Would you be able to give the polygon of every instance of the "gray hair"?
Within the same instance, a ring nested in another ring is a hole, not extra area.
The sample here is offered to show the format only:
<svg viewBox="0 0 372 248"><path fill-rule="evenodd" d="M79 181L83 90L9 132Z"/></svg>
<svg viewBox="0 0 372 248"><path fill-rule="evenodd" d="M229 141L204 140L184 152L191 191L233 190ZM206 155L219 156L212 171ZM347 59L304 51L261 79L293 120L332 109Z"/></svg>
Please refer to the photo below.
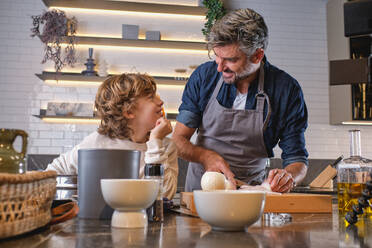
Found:
<svg viewBox="0 0 372 248"><path fill-rule="evenodd" d="M266 49L268 44L268 29L262 16L253 10L248 8L246 9L239 9L228 13L214 24L208 37L208 51L210 52L214 47L227 45L237 43L242 51L248 56L252 55L258 48Z"/></svg>

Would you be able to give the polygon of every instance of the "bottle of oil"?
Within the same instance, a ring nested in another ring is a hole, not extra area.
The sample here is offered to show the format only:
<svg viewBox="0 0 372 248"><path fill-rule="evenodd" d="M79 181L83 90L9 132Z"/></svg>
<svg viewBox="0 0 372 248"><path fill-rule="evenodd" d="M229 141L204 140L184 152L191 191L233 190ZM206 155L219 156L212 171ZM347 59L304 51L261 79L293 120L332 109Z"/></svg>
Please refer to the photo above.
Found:
<svg viewBox="0 0 372 248"><path fill-rule="evenodd" d="M366 159L361 156L361 147L360 130L349 130L350 138L350 157L343 160L338 164L337 180L338 196L338 207L340 216L344 216L347 212L351 211L353 204L358 204L358 198L362 195L362 191L366 188L366 182L371 180L370 175L372 171L372 160ZM372 216L372 211L370 207L365 209L364 216Z"/></svg>

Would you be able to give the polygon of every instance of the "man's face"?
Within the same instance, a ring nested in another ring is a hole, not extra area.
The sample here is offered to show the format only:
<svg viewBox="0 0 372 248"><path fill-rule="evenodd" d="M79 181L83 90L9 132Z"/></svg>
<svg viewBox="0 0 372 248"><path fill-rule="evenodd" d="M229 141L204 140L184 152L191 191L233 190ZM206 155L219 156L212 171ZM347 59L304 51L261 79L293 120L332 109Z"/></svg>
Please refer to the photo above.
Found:
<svg viewBox="0 0 372 248"><path fill-rule="evenodd" d="M238 44L230 44L223 46L217 46L213 48L216 58L215 60L218 65L217 70L222 73L223 78L226 83L235 83L247 77L256 71L256 66L251 62L250 62L245 53L240 50Z"/></svg>

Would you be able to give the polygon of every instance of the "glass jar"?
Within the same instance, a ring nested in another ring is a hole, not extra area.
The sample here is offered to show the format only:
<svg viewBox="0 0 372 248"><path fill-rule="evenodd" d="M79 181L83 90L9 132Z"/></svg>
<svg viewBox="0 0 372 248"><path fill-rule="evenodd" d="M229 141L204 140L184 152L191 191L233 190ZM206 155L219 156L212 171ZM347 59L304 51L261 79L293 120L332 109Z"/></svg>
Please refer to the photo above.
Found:
<svg viewBox="0 0 372 248"><path fill-rule="evenodd" d="M13 129L0 129L0 173L7 173L20 174L25 173L27 168L26 163L26 156L28 140L28 135L25 131L21 130ZM13 144L17 136L22 136L22 150L23 151L19 152L14 149Z"/></svg>
<svg viewBox="0 0 372 248"><path fill-rule="evenodd" d="M338 165L337 170L337 183L338 195L338 207L340 216L344 216L347 212L352 211L352 206L358 203L358 198L362 196L362 192L366 187L366 182L372 179L371 178L370 174L372 171L372 160L366 159L361 156L361 145L360 130L349 130L350 138L350 157L342 160ZM370 207L367 207L364 212L364 215L372 215L372 211Z"/></svg>

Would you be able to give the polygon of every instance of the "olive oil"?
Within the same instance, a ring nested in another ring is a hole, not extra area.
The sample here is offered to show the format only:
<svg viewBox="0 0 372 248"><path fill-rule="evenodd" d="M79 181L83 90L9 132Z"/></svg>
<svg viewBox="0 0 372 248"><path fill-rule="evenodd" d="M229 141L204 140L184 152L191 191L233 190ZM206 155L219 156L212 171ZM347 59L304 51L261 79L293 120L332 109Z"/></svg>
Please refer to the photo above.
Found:
<svg viewBox="0 0 372 248"><path fill-rule="evenodd" d="M337 184L338 194L338 204L339 214L340 216L344 216L347 212L352 211L352 206L358 204L358 198L362 196L362 191L366 188L366 184L364 183L339 183ZM372 211L371 207L366 207L368 208L364 208L364 212L363 216L372 216Z"/></svg>
<svg viewBox="0 0 372 248"><path fill-rule="evenodd" d="M342 160L337 167L337 176L338 202L339 216L343 218L349 212L353 211L352 207L358 205L358 201L361 196L364 189L366 189L366 183L371 180L372 166L372 160L365 158L361 157L361 145L360 130L349 130L350 138L350 157ZM372 218L372 211L370 206L363 208L363 215L358 215L358 217L363 217L368 216L368 218ZM372 203L370 199L369 204Z"/></svg>

